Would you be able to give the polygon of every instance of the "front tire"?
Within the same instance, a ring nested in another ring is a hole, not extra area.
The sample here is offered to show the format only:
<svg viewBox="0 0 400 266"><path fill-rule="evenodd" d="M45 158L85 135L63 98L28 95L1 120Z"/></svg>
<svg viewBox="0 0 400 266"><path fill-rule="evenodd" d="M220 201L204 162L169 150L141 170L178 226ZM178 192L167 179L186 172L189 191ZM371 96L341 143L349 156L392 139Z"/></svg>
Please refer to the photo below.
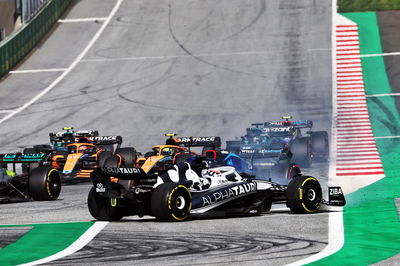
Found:
<svg viewBox="0 0 400 266"><path fill-rule="evenodd" d="M106 198L99 195L94 187L92 187L88 195L88 199L87 202L89 211L92 216L96 219L100 221L118 221L122 219L123 215L119 213L116 207L112 207L111 204L111 200L110 198Z"/></svg>
<svg viewBox="0 0 400 266"><path fill-rule="evenodd" d="M313 213L319 210L321 205L322 199L322 190L320 185L317 179L313 177L309 176L297 176L289 183L287 189L286 193L287 201L287 205L293 213Z"/></svg>
<svg viewBox="0 0 400 266"><path fill-rule="evenodd" d="M191 194L187 187L174 183L163 183L154 189L151 199L151 206L152 212L156 219L162 221L181 221L186 219L190 213L192 202Z"/></svg>
<svg viewBox="0 0 400 266"><path fill-rule="evenodd" d="M38 167L30 171L28 182L29 184L29 192L31 196L34 200L42 201L55 200L57 199L61 191L61 178L59 173L56 169L48 167Z"/></svg>

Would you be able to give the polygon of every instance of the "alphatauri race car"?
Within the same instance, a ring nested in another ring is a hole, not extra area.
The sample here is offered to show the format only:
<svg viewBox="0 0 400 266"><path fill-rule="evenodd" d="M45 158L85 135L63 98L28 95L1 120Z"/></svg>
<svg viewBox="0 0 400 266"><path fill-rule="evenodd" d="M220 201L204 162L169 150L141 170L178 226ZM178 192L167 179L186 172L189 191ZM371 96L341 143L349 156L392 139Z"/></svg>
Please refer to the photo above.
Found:
<svg viewBox="0 0 400 266"><path fill-rule="evenodd" d="M324 200L321 187L317 179L313 177L300 175L295 176L287 186L253 178L244 174L239 174L233 167L227 166L210 168L207 163L200 158L189 163L185 162L178 163L168 170L157 174L146 174L140 167L126 167L121 156L111 156L105 162L104 167L97 169L92 175L93 186L88 195L88 210L95 219L105 221L117 221L126 216L138 215L140 217L147 215L155 216L158 221L181 221L193 216L216 216L259 215L270 210L272 203L284 201L293 213L310 213L317 212L323 204L335 206L342 206L346 203L340 187L330 187L329 200Z"/></svg>
<svg viewBox="0 0 400 266"><path fill-rule="evenodd" d="M291 162L299 165L302 167L310 167L313 161L327 161L329 157L329 148L328 133L325 131L310 131L313 125L313 121L307 120L291 121L292 116L284 116L282 121L272 121L261 123L254 123L251 128L247 128L247 134L241 137L241 140L235 141L227 141L227 150L231 151L245 157L253 159L255 158L260 159L254 164L261 163L271 163L269 162L264 162L263 158L269 158L274 157L273 154L278 155L280 150L288 149L292 155ZM306 132L302 132L305 128Z"/></svg>
<svg viewBox="0 0 400 266"><path fill-rule="evenodd" d="M17 202L31 200L37 200L44 201L57 199L61 191L61 179L58 170L48 165L42 163L47 161L43 157L47 156L44 153L32 154L14 153L16 154L0 154L0 163L2 167L0 169L0 203ZM34 163L40 164L35 168L31 169L29 173L16 174L16 164L31 164ZM9 170L7 166L11 164L13 170Z"/></svg>

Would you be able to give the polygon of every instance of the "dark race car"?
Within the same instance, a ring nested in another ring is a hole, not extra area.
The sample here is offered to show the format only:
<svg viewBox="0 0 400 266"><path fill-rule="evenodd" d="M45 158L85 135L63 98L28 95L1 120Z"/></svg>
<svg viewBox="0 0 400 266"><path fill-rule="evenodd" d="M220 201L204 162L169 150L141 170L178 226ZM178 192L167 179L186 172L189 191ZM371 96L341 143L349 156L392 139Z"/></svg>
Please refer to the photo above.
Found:
<svg viewBox="0 0 400 266"><path fill-rule="evenodd" d="M92 176L93 186L88 195L88 210L95 219L105 221L117 221L126 216L138 215L140 217L147 215L155 216L158 221L181 221L191 217L202 216L259 215L270 210L272 203L283 202L295 213L310 213L317 212L323 204L338 206L343 206L345 201L340 187L331 187L330 191L336 191L329 194L329 200L323 200L321 185L315 177L296 175L286 187L275 183L256 179L244 174L240 174L231 166L209 167L206 162L199 160L189 163L181 162L170 169L155 175L148 175L141 169L137 167L125 167L120 157L111 157L106 160L104 167L94 172Z"/></svg>
<svg viewBox="0 0 400 266"><path fill-rule="evenodd" d="M46 165L45 153L33 154L14 153L16 154L0 154L0 163L2 167L0 169L0 203L17 202L31 200L40 200L44 201L57 199L61 191L61 179L58 170ZM38 164L38 166L32 169L29 173L16 174L16 164L31 164L33 163ZM12 170L8 169L8 165L12 164Z"/></svg>
<svg viewBox="0 0 400 266"><path fill-rule="evenodd" d="M300 169L293 159L293 155L287 143L285 143L278 138L274 138L265 133L262 127L259 126L262 124L254 124L254 127L247 129L247 134L243 136L241 141L233 142L235 141L227 141L227 150L230 152L235 153L241 158L247 161L251 166L253 172L257 177L258 179L262 179L277 182L277 183L287 185L290 180L295 176L300 173Z"/></svg>
<svg viewBox="0 0 400 266"><path fill-rule="evenodd" d="M310 120L305 120L291 121L292 116L283 116L284 121L278 122L265 122L263 126L263 131L271 137L280 140L283 144L287 144L293 154L294 160L305 167L310 167L313 161L327 162L329 158L329 144L328 133L325 131L311 131L314 123Z"/></svg>
<svg viewBox="0 0 400 266"><path fill-rule="evenodd" d="M259 123L252 124L253 127L247 129L246 135L242 137L240 141L227 141L227 150L231 151L249 159L256 167L261 166L267 167L276 165L276 161L288 160L293 163L298 164L303 167L310 167L313 160L320 161L327 161L329 157L329 148L328 135L326 131L310 131L314 123L310 120L290 121L291 116L284 116L284 121Z"/></svg>

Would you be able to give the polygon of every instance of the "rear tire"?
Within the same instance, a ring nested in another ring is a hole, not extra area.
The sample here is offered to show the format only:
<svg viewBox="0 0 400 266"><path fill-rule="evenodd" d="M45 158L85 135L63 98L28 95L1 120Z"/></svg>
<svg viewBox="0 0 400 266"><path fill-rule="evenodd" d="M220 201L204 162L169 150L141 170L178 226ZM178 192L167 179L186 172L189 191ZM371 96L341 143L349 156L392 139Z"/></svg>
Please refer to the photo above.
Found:
<svg viewBox="0 0 400 266"><path fill-rule="evenodd" d="M92 187L88 195L88 199L87 202L89 211L92 216L96 219L102 221L118 221L122 219L123 215L119 213L116 207L112 207L111 204L111 199L109 198L102 197L96 192L94 187Z"/></svg>
<svg viewBox="0 0 400 266"><path fill-rule="evenodd" d="M30 171L28 180L29 186L29 191L31 196L34 200L43 201L53 200L57 199L61 191L61 178L59 173L56 169L48 167L38 167Z"/></svg>
<svg viewBox="0 0 400 266"><path fill-rule="evenodd" d="M36 150L36 153L47 152L51 152L53 150L51 146L47 144L43 144L41 145L34 145L33 148L34 149Z"/></svg>
<svg viewBox="0 0 400 266"><path fill-rule="evenodd" d="M120 148L116 150L116 154L120 155L122 157L125 167L134 167L136 163L136 152L134 148L128 147L124 147L126 148Z"/></svg>
<svg viewBox="0 0 400 266"><path fill-rule="evenodd" d="M322 199L322 190L318 180L313 177L309 176L297 176L290 182L287 188L286 194L287 200L287 205L293 213L313 213L319 210L321 205Z"/></svg>
<svg viewBox="0 0 400 266"><path fill-rule="evenodd" d="M97 163L99 167L104 167L105 162L108 158L112 156L112 152L108 151L104 151L100 153L99 153L97 157Z"/></svg>
<svg viewBox="0 0 400 266"><path fill-rule="evenodd" d="M312 154L310 138L309 137L305 137L305 138L296 139L292 144L290 148L291 153L293 154L292 161L294 163L296 163L300 165L300 167L304 167L306 168L311 167L312 161Z"/></svg>
<svg viewBox="0 0 400 266"><path fill-rule="evenodd" d="M162 221L181 221L186 219L190 213L192 202L191 194L185 186L174 183L163 183L154 189L151 199L151 206L152 212L156 219Z"/></svg>
<svg viewBox="0 0 400 266"><path fill-rule="evenodd" d="M313 132L311 136L311 144L312 148L313 158L321 162L327 162L329 158L329 144L328 133L325 131L316 131L318 132Z"/></svg>

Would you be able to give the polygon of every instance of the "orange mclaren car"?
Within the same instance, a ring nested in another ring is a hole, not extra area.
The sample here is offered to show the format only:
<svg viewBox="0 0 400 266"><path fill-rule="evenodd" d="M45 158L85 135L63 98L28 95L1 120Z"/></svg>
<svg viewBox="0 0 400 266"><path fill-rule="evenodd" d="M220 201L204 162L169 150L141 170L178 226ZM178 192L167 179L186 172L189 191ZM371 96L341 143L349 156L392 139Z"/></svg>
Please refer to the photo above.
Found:
<svg viewBox="0 0 400 266"><path fill-rule="evenodd" d="M100 164L115 151L120 148L122 141L122 136L98 136L96 137L85 137L80 139L75 143L67 145L67 150L66 154L58 153L52 157L52 166L60 171L63 181L66 182L77 180L85 180L90 181L90 175L96 167ZM115 149L114 144L118 144Z"/></svg>

